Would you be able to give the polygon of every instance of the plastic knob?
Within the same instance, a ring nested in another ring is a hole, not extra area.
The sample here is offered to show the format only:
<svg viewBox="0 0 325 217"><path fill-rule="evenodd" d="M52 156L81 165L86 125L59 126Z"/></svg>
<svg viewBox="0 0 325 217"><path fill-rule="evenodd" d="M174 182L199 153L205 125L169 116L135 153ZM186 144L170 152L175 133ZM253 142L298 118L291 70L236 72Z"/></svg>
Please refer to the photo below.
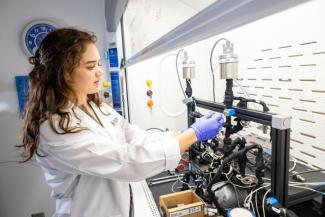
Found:
<svg viewBox="0 0 325 217"><path fill-rule="evenodd" d="M149 87L153 86L152 85L152 80L146 80L146 85Z"/></svg>
<svg viewBox="0 0 325 217"><path fill-rule="evenodd" d="M110 85L111 84L107 81L105 81L102 83L103 87L108 88Z"/></svg>
<svg viewBox="0 0 325 217"><path fill-rule="evenodd" d="M236 112L235 109L228 109L229 116L235 116Z"/></svg>
<svg viewBox="0 0 325 217"><path fill-rule="evenodd" d="M147 96L152 97L153 93L152 90L149 90L146 92Z"/></svg>
<svg viewBox="0 0 325 217"><path fill-rule="evenodd" d="M235 109L225 109L223 113L225 116L235 116L236 112Z"/></svg>
<svg viewBox="0 0 325 217"><path fill-rule="evenodd" d="M104 96L104 98L109 98L110 97L110 93L105 91L103 94Z"/></svg>
<svg viewBox="0 0 325 217"><path fill-rule="evenodd" d="M147 102L147 105L151 110L153 106L154 105L153 100L149 99Z"/></svg>
<svg viewBox="0 0 325 217"><path fill-rule="evenodd" d="M182 163L179 163L177 167L177 170L180 171L184 171L185 167L186 166Z"/></svg>

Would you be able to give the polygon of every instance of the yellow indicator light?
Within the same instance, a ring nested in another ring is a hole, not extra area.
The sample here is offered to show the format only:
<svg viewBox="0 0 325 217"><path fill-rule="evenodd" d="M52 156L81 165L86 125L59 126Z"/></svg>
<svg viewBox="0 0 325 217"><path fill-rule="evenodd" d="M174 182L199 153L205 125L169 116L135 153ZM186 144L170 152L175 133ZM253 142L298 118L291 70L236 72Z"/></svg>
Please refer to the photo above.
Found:
<svg viewBox="0 0 325 217"><path fill-rule="evenodd" d="M103 87L107 88L110 87L110 83L107 81L105 81L102 83Z"/></svg>
<svg viewBox="0 0 325 217"><path fill-rule="evenodd" d="M146 80L146 85L149 87L153 86L152 85L152 80Z"/></svg>

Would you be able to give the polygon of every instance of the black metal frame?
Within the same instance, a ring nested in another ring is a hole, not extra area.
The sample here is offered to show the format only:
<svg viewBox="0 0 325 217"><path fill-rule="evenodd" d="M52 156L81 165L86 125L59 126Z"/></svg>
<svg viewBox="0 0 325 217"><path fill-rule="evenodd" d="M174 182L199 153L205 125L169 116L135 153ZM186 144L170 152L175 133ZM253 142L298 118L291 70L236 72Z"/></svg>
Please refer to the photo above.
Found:
<svg viewBox="0 0 325 217"><path fill-rule="evenodd" d="M275 115L270 113L265 113L248 109L234 107L236 111L236 117L247 121L251 121L265 125L270 126L272 130L271 138L272 140L272 161L271 184L271 190L273 195L278 199L280 204L285 207L289 206L288 195L288 186L289 158L290 136L290 128L286 129L277 129L272 125L272 121ZM223 112L226 108L224 104L203 100L198 99L194 99L197 107L198 107L218 112Z"/></svg>

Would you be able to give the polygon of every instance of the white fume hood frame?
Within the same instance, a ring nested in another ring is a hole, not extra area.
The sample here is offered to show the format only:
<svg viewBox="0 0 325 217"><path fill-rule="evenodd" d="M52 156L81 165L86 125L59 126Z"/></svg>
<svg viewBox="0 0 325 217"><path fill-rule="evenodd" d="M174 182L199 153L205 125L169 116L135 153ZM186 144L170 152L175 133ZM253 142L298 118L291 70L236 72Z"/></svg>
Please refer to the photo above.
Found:
<svg viewBox="0 0 325 217"><path fill-rule="evenodd" d="M127 67L144 60L194 43L222 33L265 17L312 0L219 0L214 3L192 17L140 51L127 60L125 67Z"/></svg>

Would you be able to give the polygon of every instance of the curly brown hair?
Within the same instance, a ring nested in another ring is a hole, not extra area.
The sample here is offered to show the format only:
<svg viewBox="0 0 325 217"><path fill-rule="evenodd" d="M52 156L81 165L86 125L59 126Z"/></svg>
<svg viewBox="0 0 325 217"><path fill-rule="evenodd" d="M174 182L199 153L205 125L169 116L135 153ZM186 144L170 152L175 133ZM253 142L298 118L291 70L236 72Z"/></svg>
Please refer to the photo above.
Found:
<svg viewBox="0 0 325 217"><path fill-rule="evenodd" d="M27 96L27 101L24 116L22 131L22 144L16 146L23 149L23 162L30 161L35 154L42 157L38 152L39 137L40 131L40 126L44 121L48 120L51 127L57 134L75 133L85 129L78 127L70 127L71 117L69 113L66 109L70 101L77 104L77 98L70 85L65 79L67 73L72 74L75 68L79 65L82 55L85 51L87 44L96 42L96 37L94 34L70 28L62 28L54 31L48 34L41 43L38 49L33 57L29 58L29 62L35 66L29 74L29 88ZM88 95L88 99L100 106L101 102L98 93ZM59 116L59 120L58 124L59 130L54 126L53 117L55 114Z"/></svg>

